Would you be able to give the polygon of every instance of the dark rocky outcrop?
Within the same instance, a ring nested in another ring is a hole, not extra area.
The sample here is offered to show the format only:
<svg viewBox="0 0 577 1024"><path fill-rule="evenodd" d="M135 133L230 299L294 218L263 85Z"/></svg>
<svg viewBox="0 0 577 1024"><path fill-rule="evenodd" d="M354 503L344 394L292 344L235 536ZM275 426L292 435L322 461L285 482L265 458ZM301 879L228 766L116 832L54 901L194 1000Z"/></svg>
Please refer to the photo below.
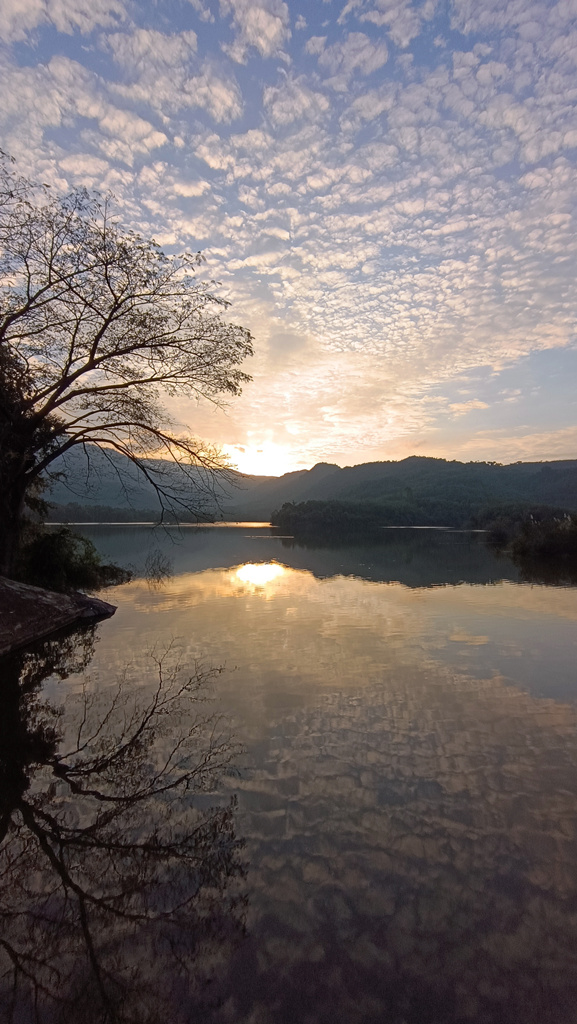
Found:
<svg viewBox="0 0 577 1024"><path fill-rule="evenodd" d="M113 615L117 607L104 601L81 593L65 594L54 592L0 577L0 656L47 636L61 629L77 624L93 622Z"/></svg>

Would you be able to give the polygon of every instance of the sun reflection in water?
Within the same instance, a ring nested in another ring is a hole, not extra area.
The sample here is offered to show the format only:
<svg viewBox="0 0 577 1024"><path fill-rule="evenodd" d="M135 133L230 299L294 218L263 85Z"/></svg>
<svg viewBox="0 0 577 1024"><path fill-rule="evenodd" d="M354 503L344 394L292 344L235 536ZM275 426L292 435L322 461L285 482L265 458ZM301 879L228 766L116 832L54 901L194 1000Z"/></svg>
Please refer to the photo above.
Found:
<svg viewBox="0 0 577 1024"><path fill-rule="evenodd" d="M285 567L277 563L247 563L241 566L237 569L235 574L237 579L244 583L247 583L260 588L271 582L286 573Z"/></svg>

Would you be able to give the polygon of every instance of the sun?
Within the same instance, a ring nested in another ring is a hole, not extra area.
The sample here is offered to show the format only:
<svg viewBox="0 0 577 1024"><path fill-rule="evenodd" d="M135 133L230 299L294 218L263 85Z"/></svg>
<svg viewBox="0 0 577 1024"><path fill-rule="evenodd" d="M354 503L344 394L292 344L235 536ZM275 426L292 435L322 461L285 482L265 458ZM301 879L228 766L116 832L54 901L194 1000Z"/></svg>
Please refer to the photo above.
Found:
<svg viewBox="0 0 577 1024"><path fill-rule="evenodd" d="M271 442L266 441L259 445L224 445L224 450L239 471L251 475L280 476L294 469L294 457L288 447Z"/></svg>

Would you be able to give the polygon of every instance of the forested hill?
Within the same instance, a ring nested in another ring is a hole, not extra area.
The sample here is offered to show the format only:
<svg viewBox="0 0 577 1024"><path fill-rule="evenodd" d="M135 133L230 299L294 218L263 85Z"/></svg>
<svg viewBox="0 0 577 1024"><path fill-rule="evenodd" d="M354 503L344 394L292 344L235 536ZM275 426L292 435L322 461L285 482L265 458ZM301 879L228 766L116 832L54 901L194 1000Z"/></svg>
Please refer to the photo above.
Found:
<svg viewBox="0 0 577 1024"><path fill-rule="evenodd" d="M271 506L278 508L287 501L331 500L387 506L393 519L397 516L399 523L431 523L461 525L471 516L487 508L502 505L545 505L574 510L577 506L577 460L543 463L518 463L504 466L490 463L466 463L414 456L398 462L368 463L342 469L321 465L304 474L281 477L272 485L267 481L252 489L243 505L243 511L251 517L270 514Z"/></svg>
<svg viewBox="0 0 577 1024"><path fill-rule="evenodd" d="M414 456L401 461L367 463L345 468L323 463L312 468L275 477L234 476L233 482L217 487L219 503L226 519L266 520L286 502L337 500L386 506L391 516L402 522L437 522L448 525L463 524L470 516L497 505L545 505L577 511L577 460L502 465L478 462L466 463ZM123 519L144 510L156 510L158 506L154 490L142 475L137 474L127 459L115 454L110 462L93 449L88 456L78 450L63 471L62 478L53 482L47 497L61 508L70 504L87 509L106 506L109 513L124 510ZM177 473L174 467L166 463L167 475ZM220 515L215 504L213 511Z"/></svg>

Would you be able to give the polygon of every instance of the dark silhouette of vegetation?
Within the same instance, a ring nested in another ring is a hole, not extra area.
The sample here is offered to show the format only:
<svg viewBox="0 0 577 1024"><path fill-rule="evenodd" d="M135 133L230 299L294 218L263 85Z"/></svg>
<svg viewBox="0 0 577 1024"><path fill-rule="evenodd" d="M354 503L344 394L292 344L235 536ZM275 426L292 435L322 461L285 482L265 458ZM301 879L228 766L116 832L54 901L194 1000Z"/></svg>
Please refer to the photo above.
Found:
<svg viewBox="0 0 577 1024"><path fill-rule="evenodd" d="M547 583L552 585L577 582L577 515L558 509L543 506L529 507L521 505L512 505L486 511L475 518L475 525L485 530L488 543L496 549L507 553L518 567L522 579L531 582Z"/></svg>
<svg viewBox="0 0 577 1024"><path fill-rule="evenodd" d="M566 515L566 510L555 507L539 505L529 505L517 502L499 505L483 509L471 517L471 525L475 528L486 531L488 541L496 547L503 548L509 546L527 524L553 524Z"/></svg>
<svg viewBox="0 0 577 1024"><path fill-rule="evenodd" d="M560 527L558 545L567 547L568 535L563 524L574 519L563 509L517 503L485 507L476 510L457 508L449 502L386 503L382 504L311 500L299 503L287 502L270 516L272 525L298 538L329 542L341 538L348 541L383 540L383 528L398 526L444 526L452 528L484 530L487 534L487 539L497 547L505 547L526 530L528 537L534 527L542 527L545 532L542 537L548 536L547 530L555 531ZM547 544L538 540L541 535L538 530L535 534L535 544L540 544L544 555ZM549 546L551 553L556 544L553 540Z"/></svg>
<svg viewBox="0 0 577 1024"><path fill-rule="evenodd" d="M539 520L532 518L524 521L512 545L513 554L517 557L573 562L577 565L577 515L567 515L546 520Z"/></svg>
<svg viewBox="0 0 577 1024"><path fill-rule="evenodd" d="M0 1018L8 1024L179 1024L200 1018L213 996L206 987L219 962L242 933L245 898L238 884L244 873L240 842L234 834L234 803L214 807L210 795L236 749L223 722L202 707L214 672L197 666L186 673L170 651L155 656L158 679L152 689L120 679L116 686L100 692L89 684L75 696L69 692L62 707L42 697L42 680L54 674L62 678L85 669L92 655L94 634L90 631L40 643L32 650L5 658L0 664L3 701L0 740Z"/></svg>
<svg viewBox="0 0 577 1024"><path fill-rule="evenodd" d="M538 506L577 511L577 461L501 465L494 463L466 463L414 456L397 462L376 462L347 467L315 467L311 470L288 474L276 480L252 483L248 479L246 494L235 499L242 516L268 518L272 511L289 502L336 501L362 505L378 505L383 511L383 522L389 525L424 525L466 528L476 516L496 507L521 505L528 509Z"/></svg>
<svg viewBox="0 0 577 1024"><path fill-rule="evenodd" d="M298 537L317 537L320 533L328 538L347 536L368 539L378 537L387 514L377 505L358 505L351 503L333 501L329 502L315 501L297 503L285 503L280 510L273 512L270 524Z"/></svg>
<svg viewBox="0 0 577 1024"><path fill-rule="evenodd" d="M552 584L568 584L575 585L577 581L577 515L564 515L539 519L531 517L521 523L510 545L510 554L525 579L529 581Z"/></svg>
<svg viewBox="0 0 577 1024"><path fill-rule="evenodd" d="M21 547L16 568L17 575L21 581L57 591L67 591L79 589L94 591L109 586L128 582L131 577L130 571L113 564L104 563L92 541L65 528L49 530L38 529Z"/></svg>
<svg viewBox="0 0 577 1024"><path fill-rule="evenodd" d="M545 506L528 506L522 503L513 503L506 505L488 507L454 525L483 532L486 543L497 552L512 559L522 580L555 585L577 583L577 515ZM397 531L387 528L397 526L434 525L438 523L407 523L408 515L393 511L391 506L332 501L309 501L298 503L286 503L271 516L271 523L283 533L293 537L302 546L333 548L377 544L381 547L398 547ZM283 545L294 543L285 538Z"/></svg>
<svg viewBox="0 0 577 1024"><path fill-rule="evenodd" d="M562 461L550 463L518 463L507 465L483 462L465 463L425 457L412 456L399 462L373 463L343 469L323 480L319 486L325 493L310 494L311 498L335 498L361 502L375 502L382 504L397 502L411 506L423 503L426 512L428 503L438 504L463 516L485 508L514 503L554 506L577 510L577 461Z"/></svg>
<svg viewBox="0 0 577 1024"><path fill-rule="evenodd" d="M269 520L272 512L288 502L331 501L376 505L387 509L388 525L432 525L465 527L473 517L492 509L517 505L527 509L541 506L577 511L577 462L525 463L501 466L496 464L449 462L445 460L413 457L399 462L362 464L345 468L321 464L307 470L292 472L277 478L234 475L217 496L217 505L231 519ZM115 454L115 468L104 466L98 452L92 450L86 458L79 448L67 457L68 474L66 483L51 483L50 500L62 506L73 500L86 507L98 505L127 510L127 521L139 518L138 510L150 510L155 504L154 490L143 477L138 477L129 461ZM129 493L123 494L118 485L116 472L130 483ZM156 460L154 466L168 474L170 465ZM157 513L147 516L155 521Z"/></svg>
<svg viewBox="0 0 577 1024"><path fill-rule="evenodd" d="M219 452L171 424L162 405L164 396L203 397L215 402L224 394L237 394L248 377L238 367L252 351L252 337L244 328L225 322L218 312L227 305L194 277L202 258L197 253L168 258L155 243L118 227L110 199L79 189L62 196L15 175L8 160L0 163L0 572L11 575L17 560L27 496L33 494L56 460L77 447L125 455L151 485L161 508L177 515L181 509L203 517L214 490L214 473L226 464ZM178 465L179 474L166 472L166 463L153 461L163 456Z"/></svg>

